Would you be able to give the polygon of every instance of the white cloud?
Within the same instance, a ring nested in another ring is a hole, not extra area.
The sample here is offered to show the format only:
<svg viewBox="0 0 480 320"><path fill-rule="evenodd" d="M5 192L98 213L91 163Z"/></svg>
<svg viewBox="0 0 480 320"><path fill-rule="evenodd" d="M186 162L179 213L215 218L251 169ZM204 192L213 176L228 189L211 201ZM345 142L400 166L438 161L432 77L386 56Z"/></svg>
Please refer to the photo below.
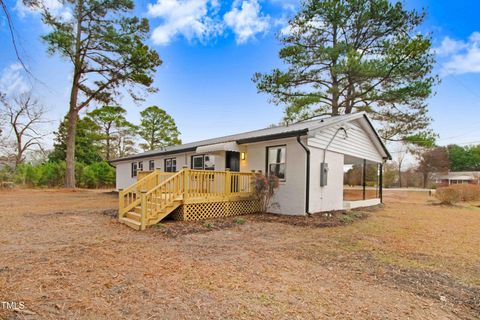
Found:
<svg viewBox="0 0 480 320"><path fill-rule="evenodd" d="M442 56L446 56L457 53L459 51L465 48L466 48L467 44L464 42L460 40L454 40L447 36L443 40L440 46L440 47L434 49L434 51L437 55Z"/></svg>
<svg viewBox="0 0 480 320"><path fill-rule="evenodd" d="M39 0L38 5L32 6L26 6L22 0L17 0L15 8L19 16L23 18L29 14L35 14L40 12L40 6L46 9L54 16L60 18L65 21L70 20L73 16L69 8L63 4L60 0Z"/></svg>
<svg viewBox="0 0 480 320"><path fill-rule="evenodd" d="M480 32L473 32L468 41L468 42L453 40L447 37L442 41L442 45L437 49L433 49L439 57L446 57L446 61L442 63L442 75L445 76L452 74L480 73Z"/></svg>
<svg viewBox="0 0 480 320"><path fill-rule="evenodd" d="M148 15L159 18L163 20L162 24L153 30L152 39L155 44L166 45L170 43L176 36L181 35L190 41L197 39L203 42L214 36L218 35L222 33L222 24L214 17L218 14L219 5L218 0L157 0L156 4L148 4Z"/></svg>
<svg viewBox="0 0 480 320"><path fill-rule="evenodd" d="M30 89L29 85L23 74L23 67L18 63L14 63L3 69L0 75L0 92L4 93L8 96L9 95L24 93Z"/></svg>
<svg viewBox="0 0 480 320"><path fill-rule="evenodd" d="M243 0L239 6L240 1L235 1L232 7L232 10L228 12L224 15L224 21L226 25L232 29L235 34L237 43L241 44L246 42L250 39L254 39L256 34L268 31L269 26L270 16L261 14L261 8L257 0Z"/></svg>

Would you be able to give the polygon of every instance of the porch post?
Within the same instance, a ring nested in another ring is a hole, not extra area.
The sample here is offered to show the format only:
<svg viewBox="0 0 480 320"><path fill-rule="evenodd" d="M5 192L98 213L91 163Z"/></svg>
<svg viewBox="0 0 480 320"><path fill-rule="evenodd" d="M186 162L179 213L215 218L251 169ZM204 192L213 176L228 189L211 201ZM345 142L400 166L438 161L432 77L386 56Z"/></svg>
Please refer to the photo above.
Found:
<svg viewBox="0 0 480 320"><path fill-rule="evenodd" d="M229 196L232 190L232 177L230 172L230 168L226 168L225 171L226 171L225 176L225 187L224 194L227 198Z"/></svg>
<svg viewBox="0 0 480 320"><path fill-rule="evenodd" d="M363 181L362 179L363 183L363 200L366 200L366 166L367 162L365 158L363 161Z"/></svg>
<svg viewBox="0 0 480 320"><path fill-rule="evenodd" d="M147 198L146 196L147 192L146 190L142 190L141 193L141 223L140 230L145 230L146 226L147 216Z"/></svg>
<svg viewBox="0 0 480 320"><path fill-rule="evenodd" d="M184 165L182 170L183 172L183 182L182 180L183 186L183 198L184 202L188 197L189 191L189 181L190 179L188 166Z"/></svg>
<svg viewBox="0 0 480 320"><path fill-rule="evenodd" d="M380 163L379 166L379 195L381 203L383 203L383 163Z"/></svg>

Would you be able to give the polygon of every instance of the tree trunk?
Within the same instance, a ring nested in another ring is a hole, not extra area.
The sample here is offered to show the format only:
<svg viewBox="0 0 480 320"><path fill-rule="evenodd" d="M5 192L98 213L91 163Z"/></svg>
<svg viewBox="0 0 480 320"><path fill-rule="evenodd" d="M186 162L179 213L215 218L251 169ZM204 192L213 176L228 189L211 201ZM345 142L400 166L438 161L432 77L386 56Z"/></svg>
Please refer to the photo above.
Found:
<svg viewBox="0 0 480 320"><path fill-rule="evenodd" d="M69 111L68 116L67 140L66 143L66 165L65 188L75 188L76 184L75 179L75 148L76 128L78 113L76 110L71 108Z"/></svg>
<svg viewBox="0 0 480 320"><path fill-rule="evenodd" d="M82 17L83 1L81 0L76 4L77 20L75 46L74 75L73 75L69 106L67 134L66 151L66 164L65 187L68 188L76 188L75 175L75 152L76 128L78 113L79 109L77 107L79 84L81 77L81 73L82 65L80 57L81 53L81 49Z"/></svg>
<svg viewBox="0 0 480 320"><path fill-rule="evenodd" d="M106 160L109 161L110 161L110 138L107 138L106 141L107 150L106 153Z"/></svg>
<svg viewBox="0 0 480 320"><path fill-rule="evenodd" d="M401 168L401 164L400 162L398 167L399 181L399 186L401 189L402 185L402 173Z"/></svg>

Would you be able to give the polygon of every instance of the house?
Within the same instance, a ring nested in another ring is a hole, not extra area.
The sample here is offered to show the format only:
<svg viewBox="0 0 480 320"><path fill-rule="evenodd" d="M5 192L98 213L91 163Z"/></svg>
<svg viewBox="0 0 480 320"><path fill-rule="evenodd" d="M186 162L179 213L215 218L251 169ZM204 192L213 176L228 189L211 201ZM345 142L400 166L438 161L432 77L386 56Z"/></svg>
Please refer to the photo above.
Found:
<svg viewBox="0 0 480 320"><path fill-rule="evenodd" d="M437 185L441 185L464 184L480 184L480 171L462 171L458 172L448 172L447 174L443 173L437 173L433 175L433 179Z"/></svg>
<svg viewBox="0 0 480 320"><path fill-rule="evenodd" d="M383 161L392 158L365 113L345 115L307 121L285 126L274 127L164 148L117 159L111 162L116 168L116 186L120 193L120 204L121 218L130 218L126 223L136 228L142 228L157 221L172 212L174 216L184 220L245 213L258 210L258 206L252 202L252 189L250 181L255 172L274 174L280 179L280 187L269 209L272 213L298 215L380 204L382 195L381 186L377 198L366 200L364 183L364 199L357 201L344 201L343 196L344 167L356 164L382 166ZM150 222L146 221L140 226L142 214L150 217ZM141 205L143 190L148 199L144 200L149 205ZM143 178L137 181L139 174ZM153 210L161 213L152 214ZM381 184L382 174L379 178Z"/></svg>

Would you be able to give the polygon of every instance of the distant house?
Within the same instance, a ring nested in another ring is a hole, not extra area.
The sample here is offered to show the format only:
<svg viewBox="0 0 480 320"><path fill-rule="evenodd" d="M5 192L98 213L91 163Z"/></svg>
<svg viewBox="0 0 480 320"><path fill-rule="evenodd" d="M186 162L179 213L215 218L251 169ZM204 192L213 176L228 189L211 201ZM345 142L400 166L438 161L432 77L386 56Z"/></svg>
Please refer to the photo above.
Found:
<svg viewBox="0 0 480 320"><path fill-rule="evenodd" d="M464 184L480 184L480 171L461 171L459 172L438 173L433 175L434 180L437 185L441 185Z"/></svg>
<svg viewBox="0 0 480 320"><path fill-rule="evenodd" d="M269 211L282 214L296 215L364 206L374 205L381 202L381 187L377 198L352 202L343 200L343 186L344 166L356 164L373 164L381 167L384 160L392 158L365 113L356 113L347 115L301 122L287 126L280 126L169 147L125 157L111 161L116 167L116 177L117 189L121 190L121 205L126 213L134 207L132 200L136 202L136 212L141 212L138 191L140 187L137 178L140 171L158 172L154 181L154 174L150 174L151 183L147 186L145 178L142 179L146 189L156 188L154 185L171 183L165 173L175 173L179 174L177 185L168 187L177 191L163 191L157 194L157 198L175 198L177 202L172 208L177 208L185 205L185 201L197 201L196 213L203 218L212 216L211 212L224 210L225 205L217 203L228 201L241 201L240 196L251 195L252 190L248 178L259 172L275 175L280 179L280 187ZM160 216L165 216L174 209L163 210ZM200 213L200 203L206 212ZM139 216L131 214L132 218ZM243 205L234 205L239 208Z"/></svg>

